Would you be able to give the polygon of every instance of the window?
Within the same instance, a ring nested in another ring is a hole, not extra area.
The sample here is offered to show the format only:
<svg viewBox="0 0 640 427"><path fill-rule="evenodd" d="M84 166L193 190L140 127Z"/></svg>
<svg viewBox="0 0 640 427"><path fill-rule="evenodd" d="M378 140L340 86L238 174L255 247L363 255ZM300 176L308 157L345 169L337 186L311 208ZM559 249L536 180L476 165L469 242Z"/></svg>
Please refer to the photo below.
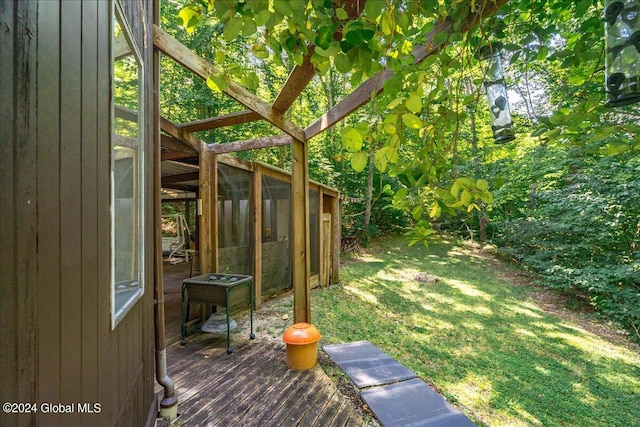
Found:
<svg viewBox="0 0 640 427"><path fill-rule="evenodd" d="M111 308L113 329L142 296L144 289L144 204L144 147L142 99L142 82L143 71L141 57L136 47L119 2L115 1L113 5L112 60L111 112L112 120L111 153Z"/></svg>

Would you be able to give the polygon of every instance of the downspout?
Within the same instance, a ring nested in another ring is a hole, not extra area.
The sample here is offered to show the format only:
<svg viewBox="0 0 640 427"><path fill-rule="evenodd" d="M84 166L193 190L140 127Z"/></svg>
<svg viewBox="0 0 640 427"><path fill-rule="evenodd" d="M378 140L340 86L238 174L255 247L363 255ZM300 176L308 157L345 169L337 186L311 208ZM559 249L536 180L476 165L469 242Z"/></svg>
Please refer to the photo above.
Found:
<svg viewBox="0 0 640 427"><path fill-rule="evenodd" d="M160 402L160 418L171 421L177 418L178 399L175 393L175 385L167 373L165 333L164 291L163 276L162 242L161 229L161 147L160 124L160 95L159 91L160 83L160 52L153 47L153 125L154 151L153 174L154 187L153 191L154 237L154 294L155 346L156 368L156 380L163 388L164 395ZM153 19L155 26L160 24L160 9L159 0L153 0Z"/></svg>

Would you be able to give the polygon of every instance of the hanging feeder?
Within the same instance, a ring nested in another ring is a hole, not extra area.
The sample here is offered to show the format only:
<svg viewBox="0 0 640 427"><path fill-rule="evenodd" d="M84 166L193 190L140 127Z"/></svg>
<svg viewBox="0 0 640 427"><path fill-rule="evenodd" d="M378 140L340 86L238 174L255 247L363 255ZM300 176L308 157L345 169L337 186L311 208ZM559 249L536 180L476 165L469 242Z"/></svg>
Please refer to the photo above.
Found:
<svg viewBox="0 0 640 427"><path fill-rule="evenodd" d="M499 42L484 46L477 53L478 58L486 64L486 68L485 79L483 84L488 103L490 108L491 124L494 138L497 143L505 143L515 139L515 135L511 119L507 95L507 90L503 75L499 51L502 46Z"/></svg>
<svg viewBox="0 0 640 427"><path fill-rule="evenodd" d="M606 88L608 99L604 105L612 107L626 105L640 101L640 88L639 84L640 68L640 23L639 19L640 7L640 0L617 1L611 0L605 0L605 40L606 56L605 60Z"/></svg>

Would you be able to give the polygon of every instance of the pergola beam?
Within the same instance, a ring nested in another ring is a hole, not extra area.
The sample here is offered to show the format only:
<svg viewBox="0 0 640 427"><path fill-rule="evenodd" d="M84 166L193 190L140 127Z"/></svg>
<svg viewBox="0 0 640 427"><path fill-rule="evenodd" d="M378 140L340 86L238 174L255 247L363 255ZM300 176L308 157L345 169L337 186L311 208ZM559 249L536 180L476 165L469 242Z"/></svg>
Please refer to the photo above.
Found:
<svg viewBox="0 0 640 427"><path fill-rule="evenodd" d="M305 138L308 140L336 124L354 111L367 103L376 95L382 92L384 83L393 76L393 71L388 69L378 72L313 123L305 129ZM422 45L416 45L413 50L414 62L416 64L421 62L429 56L439 52L447 45L447 41L436 44L434 40L439 33L452 33L454 23L452 19L447 18L435 25L434 29L426 36L426 43ZM466 32L475 25L484 17L493 14L509 0L494 0L485 2L484 8L474 13L469 14L466 21L461 27L460 32Z"/></svg>
<svg viewBox="0 0 640 427"><path fill-rule="evenodd" d="M193 172L189 172L171 175L163 176L161 179L163 188L169 184L174 184L189 181L199 180L199 171L195 171Z"/></svg>
<svg viewBox="0 0 640 427"><path fill-rule="evenodd" d="M198 152L184 142L179 139L172 136L162 134L161 137L161 145L162 147L172 151L184 154L190 157L194 157L198 155Z"/></svg>
<svg viewBox="0 0 640 427"><path fill-rule="evenodd" d="M314 47L311 46L308 53L304 57L302 65L296 65L291 72L281 90L274 101L272 108L281 113L288 111L291 106L309 83L315 74L315 69L310 59L314 51ZM185 132L195 132L257 121L262 119L262 116L254 111L249 110L216 117L208 118L178 125ZM342 6L347 13L350 19L354 19L358 17L364 8L366 0L346 0ZM342 25L336 32L334 38L340 41L342 34Z"/></svg>
<svg viewBox="0 0 640 427"><path fill-rule="evenodd" d="M188 69L201 78L206 80L213 75L219 75L223 74L207 61L199 56L194 52L164 31L159 27L154 25L154 45L160 50L168 56L184 67ZM235 82L230 80L223 92L243 105L247 108L257 113L262 117L286 133L299 140L304 141L304 131L278 111L270 106L257 96L253 94Z"/></svg>
<svg viewBox="0 0 640 427"><path fill-rule="evenodd" d="M209 118L190 122L178 125L180 129L188 133L214 129L238 124L242 124L257 121L262 119L262 116L255 112L250 110L240 112L232 113L226 115Z"/></svg>
<svg viewBox="0 0 640 427"><path fill-rule="evenodd" d="M282 146L291 144L292 140L291 136L286 134L282 134L284 135L261 137L252 139L220 144L208 144L207 151L216 154L228 153L273 147L278 146Z"/></svg>
<svg viewBox="0 0 640 427"><path fill-rule="evenodd" d="M189 148L197 153L200 147L200 142L190 134L184 132L177 126L168 120L160 116L160 122L161 130L165 132L180 142L184 144Z"/></svg>
<svg viewBox="0 0 640 427"><path fill-rule="evenodd" d="M315 75L315 69L310 59L314 50L312 46L305 57L301 66L296 65L288 76L287 80L275 100L273 106L274 109L282 113L286 112Z"/></svg>
<svg viewBox="0 0 640 427"><path fill-rule="evenodd" d="M196 155L192 155L186 154L182 152L166 150L162 150L161 153L161 161L175 160L179 161L184 159L197 157L197 152Z"/></svg>

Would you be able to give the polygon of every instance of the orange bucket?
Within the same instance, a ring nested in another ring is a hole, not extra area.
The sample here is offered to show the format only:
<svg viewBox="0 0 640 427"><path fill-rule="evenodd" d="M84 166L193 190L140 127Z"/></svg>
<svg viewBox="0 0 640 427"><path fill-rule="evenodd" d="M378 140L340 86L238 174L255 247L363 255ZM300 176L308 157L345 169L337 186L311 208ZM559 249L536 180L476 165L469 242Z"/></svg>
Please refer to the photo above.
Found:
<svg viewBox="0 0 640 427"><path fill-rule="evenodd" d="M291 369L300 370L307 370L313 368L317 363L317 344L321 337L320 333L316 327L307 323L295 323L284 332L283 339L287 346L286 363Z"/></svg>

